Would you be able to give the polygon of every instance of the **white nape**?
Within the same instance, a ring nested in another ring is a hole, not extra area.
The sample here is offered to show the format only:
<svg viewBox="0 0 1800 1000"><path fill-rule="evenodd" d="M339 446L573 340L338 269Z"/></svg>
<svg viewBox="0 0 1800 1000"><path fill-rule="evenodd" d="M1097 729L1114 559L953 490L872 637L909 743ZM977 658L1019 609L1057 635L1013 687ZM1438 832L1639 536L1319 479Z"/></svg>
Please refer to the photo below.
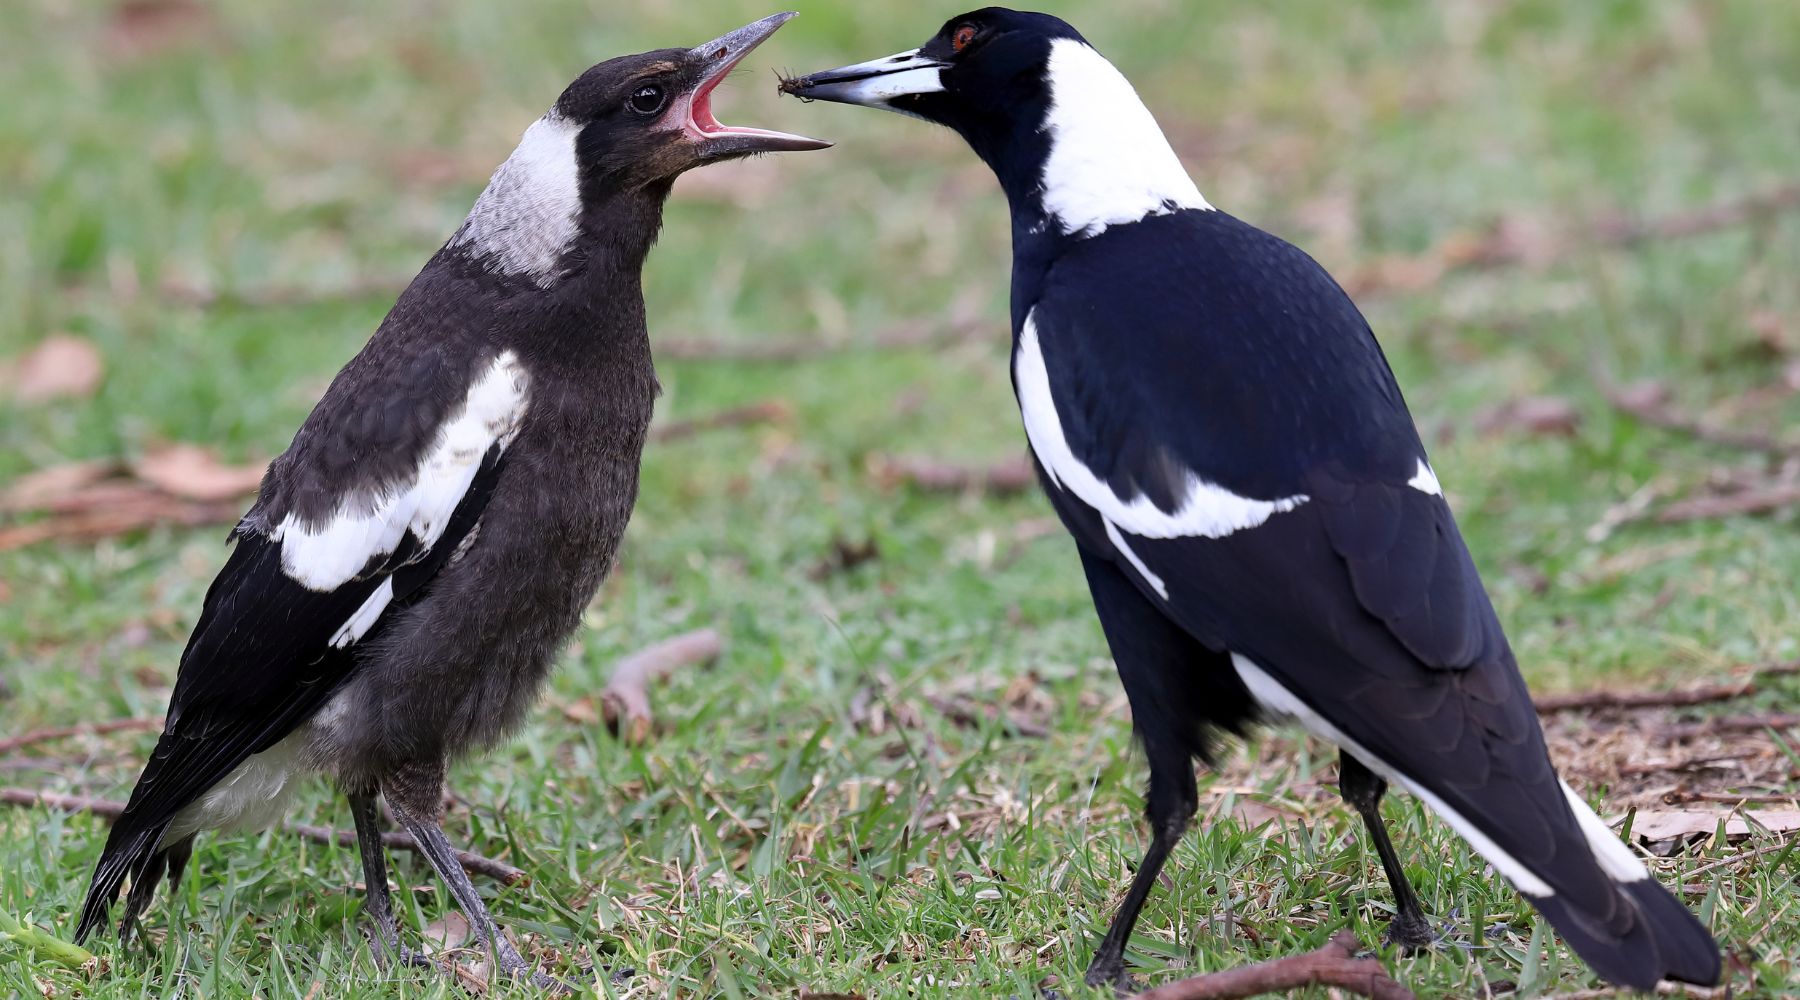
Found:
<svg viewBox="0 0 1800 1000"><path fill-rule="evenodd" d="M1559 779L1570 806L1602 869L1615 881L1624 882L1638 881L1649 877L1648 869L1622 840L1566 782Z"/></svg>
<svg viewBox="0 0 1800 1000"><path fill-rule="evenodd" d="M1028 314L1022 329L1014 362L1017 393L1029 444L1055 485L1071 492L1100 513L1109 526L1145 538L1205 537L1216 539L1262 524L1273 515L1293 510L1310 499L1302 494L1266 500L1243 497L1187 471L1184 491L1172 512L1164 511L1142 493L1128 501L1120 498L1110 485L1096 476L1072 451L1060 422L1033 314Z"/></svg>
<svg viewBox="0 0 1800 1000"><path fill-rule="evenodd" d="M504 450L518 432L528 406L528 375L516 355L509 350L496 357L480 374L467 391L463 407L449 418L409 479L380 488L373 496L361 492L344 498L328 519L312 525L290 512L269 536L282 546L282 571L313 592L330 592L350 580L374 558L393 553L410 529L424 549L440 540L450 516L468 490L487 451L497 444ZM371 610L379 591L334 635L354 641L374 623L386 601Z"/></svg>
<svg viewBox="0 0 1800 1000"><path fill-rule="evenodd" d="M1447 803L1359 744L1317 713L1277 680L1248 658L1235 652L1231 656L1235 669L1252 696L1266 713L1274 717L1296 720L1309 732L1352 754L1364 765L1393 784L1405 788L1440 816L1476 851L1521 892L1531 897L1546 898L1554 895L1554 889L1510 855Z"/></svg>
<svg viewBox="0 0 1800 1000"><path fill-rule="evenodd" d="M497 168L462 226L449 242L487 260L501 274L526 274L541 287L550 287L558 277L557 264L578 235L581 204L576 146L580 126L552 110L527 128L514 152Z"/></svg>
<svg viewBox="0 0 1800 1000"><path fill-rule="evenodd" d="M1418 461L1417 472L1406 484L1428 495L1442 496L1442 489L1438 479L1429 464L1421 457Z"/></svg>
<svg viewBox="0 0 1800 1000"><path fill-rule="evenodd" d="M1105 532L1108 538L1116 548L1159 596L1166 600L1169 594L1165 581L1150 569L1127 543L1119 529L1110 521L1102 518Z"/></svg>
<svg viewBox="0 0 1800 1000"><path fill-rule="evenodd" d="M1064 234L1096 235L1111 226L1183 209L1212 209L1187 173L1157 123L1127 79L1112 64L1086 43L1073 39L1054 40L1045 73L1051 98L1043 127L1051 142L1042 177L1043 208L1056 219Z"/></svg>

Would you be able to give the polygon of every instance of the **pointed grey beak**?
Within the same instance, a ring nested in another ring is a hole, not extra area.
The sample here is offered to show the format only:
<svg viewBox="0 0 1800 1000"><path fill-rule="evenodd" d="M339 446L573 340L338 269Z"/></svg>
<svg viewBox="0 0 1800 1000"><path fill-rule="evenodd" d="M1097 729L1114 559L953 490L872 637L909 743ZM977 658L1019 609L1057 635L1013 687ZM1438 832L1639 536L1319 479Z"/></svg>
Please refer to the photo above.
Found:
<svg viewBox="0 0 1800 1000"><path fill-rule="evenodd" d="M689 55L703 66L701 77L691 93L682 98L676 110L682 115L687 133L697 146L702 160L760 152L809 150L829 148L832 142L765 129L722 125L711 110L712 92L750 51L773 34L784 23L796 16L796 12L783 12L766 17L692 49Z"/></svg>
<svg viewBox="0 0 1800 1000"><path fill-rule="evenodd" d="M950 64L922 55L915 49L879 59L819 72L798 78L784 79L780 87L782 92L807 100L820 100L879 108L906 114L912 113L892 103L896 98L944 91L940 72Z"/></svg>

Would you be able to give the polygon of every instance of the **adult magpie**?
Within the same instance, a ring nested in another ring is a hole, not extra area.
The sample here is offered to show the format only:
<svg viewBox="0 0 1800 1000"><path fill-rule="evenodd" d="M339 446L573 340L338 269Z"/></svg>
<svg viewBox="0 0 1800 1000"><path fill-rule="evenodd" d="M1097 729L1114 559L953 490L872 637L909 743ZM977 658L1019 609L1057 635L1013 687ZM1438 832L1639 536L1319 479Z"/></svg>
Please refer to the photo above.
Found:
<svg viewBox="0 0 1800 1000"><path fill-rule="evenodd" d="M258 498L232 533L236 545L211 587L182 657L163 732L99 858L75 934L79 941L104 923L125 878L132 879L119 934L127 937L163 876L177 884L201 830L266 826L279 817L298 778L312 771L330 776L351 799L378 959L416 957L399 943L377 824L377 793L417 842L505 973L530 971L513 945L498 931L438 823L448 762L497 742L520 723L560 649L611 566L636 498L640 458L658 389L647 332L640 274L674 178L694 167L762 152L826 148L822 140L719 123L711 109L713 90L745 55L794 14L775 14L692 49L666 49L612 59L587 69L525 133L460 226L402 294L365 348L343 368L263 481Z"/></svg>
<svg viewBox="0 0 1800 1000"><path fill-rule="evenodd" d="M1239 731L1259 717L1288 717L1341 748L1340 791L1364 821L1397 899L1391 938L1410 946L1433 935L1382 824L1377 805L1390 782L1415 793L1524 894L1603 978L1644 989L1664 978L1711 984L1720 976L1719 950L1708 932L1554 772L1524 683L1385 358L1364 318L1334 279L1298 248L1216 209L1204 199L1127 79L1067 23L1047 15L991 7L951 19L920 49L782 82L783 91L806 98L883 108L954 128L993 170L1010 203L1012 227L1012 380L1041 483L1073 536L1148 759L1151 845L1086 975L1089 983L1125 982L1123 946L1157 874L1197 809L1193 759L1207 759L1212 729Z"/></svg>

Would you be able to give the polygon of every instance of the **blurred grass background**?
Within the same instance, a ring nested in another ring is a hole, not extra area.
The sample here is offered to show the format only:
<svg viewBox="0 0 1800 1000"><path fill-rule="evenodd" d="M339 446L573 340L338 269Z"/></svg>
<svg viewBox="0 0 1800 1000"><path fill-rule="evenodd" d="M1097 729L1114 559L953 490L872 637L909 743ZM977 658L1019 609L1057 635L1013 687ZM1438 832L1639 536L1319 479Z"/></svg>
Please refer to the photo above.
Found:
<svg viewBox="0 0 1800 1000"><path fill-rule="evenodd" d="M617 995L1025 995L1053 977L1071 991L1140 851L1139 763L1070 542L1015 530L1050 513L1039 496L939 495L875 482L871 459L901 453L983 464L1022 450L1006 369L1007 225L992 179L950 133L875 112L777 100L771 68L818 69L918 45L956 8L816 3L751 58L716 102L722 119L830 137L837 149L721 166L682 179L645 277L653 339L815 337L852 347L775 365L701 359L664 362L659 421L779 398L794 417L653 446L626 551L544 708L513 746L456 771L452 837L532 871L531 889L495 892L495 915L554 969L635 969L601 988ZM1789 368L1800 355L1800 215L1770 211L1690 237L1604 246L1596 226L1661 219L1793 184L1800 164L1800 6L1779 2L1471 0L1249 4L1133 0L1052 4L1134 80L1211 202L1304 246L1362 293L1535 689L1716 680L1733 664L1795 656L1800 542L1793 512L1587 533L1622 501L1780 469L1646 426L1606 405L1601 383L1658 379L1680 405L1759 429L1800 428ZM235 462L280 452L330 376L364 341L405 281L454 228L519 133L584 66L619 53L699 42L770 11L734 0L674 4L12 0L0 54L0 358L65 332L98 346L105 377L92 397L35 404L0 399L0 484L40 468L197 441ZM154 946L89 983L0 948L0 995L451 996L457 987L419 973L377 977L357 932L356 855L272 833L207 839L178 900L153 910ZM187 630L223 553L221 525L0 551L0 731L161 712ZM1388 896L1351 816L1327 803L1261 827L1226 804L1211 829L1189 835L1139 929L1131 960L1152 981L1315 946L1336 926L1376 939ZM1457 928L1445 948L1392 964L1423 995L1545 996L1592 979L1445 829L1401 801L1389 806L1430 909ZM1739 989L1779 996L1800 952L1793 864L1712 867L1689 898L1744 960ZM0 907L66 933L105 831L95 820L17 809L0 817ZM574 710L624 651L709 623L727 633L726 657L655 692L661 728L647 747L623 747ZM5 781L122 797L150 736L76 741L77 757L8 766ZM1253 745L1241 762L1263 799L1329 768L1330 755L1284 738ZM948 698L1029 706L1047 735L1025 739L1003 718L959 723L931 706ZM877 332L917 322L987 325L986 335L877 350ZM446 907L427 867L401 857L414 936ZM1522 265L1441 270L1452 250L1505 237ZM348 825L342 805L320 784L301 799L303 819ZM1537 396L1567 407L1550 434L1506 408ZM878 557L838 573L829 565L870 542ZM1665 882L1710 859L1666 862Z"/></svg>

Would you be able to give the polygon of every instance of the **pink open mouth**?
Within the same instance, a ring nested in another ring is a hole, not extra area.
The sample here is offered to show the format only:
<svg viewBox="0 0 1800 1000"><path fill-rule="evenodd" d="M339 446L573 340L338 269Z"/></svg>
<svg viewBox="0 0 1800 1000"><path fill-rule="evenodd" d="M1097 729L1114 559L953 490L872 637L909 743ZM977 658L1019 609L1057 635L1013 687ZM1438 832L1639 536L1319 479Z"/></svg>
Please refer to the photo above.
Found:
<svg viewBox="0 0 1800 1000"><path fill-rule="evenodd" d="M686 132L696 140L714 139L724 136L748 136L799 141L805 138L787 133L751 127L725 125L718 120L712 109L713 92L750 50L746 49L719 66L699 85L686 102Z"/></svg>

